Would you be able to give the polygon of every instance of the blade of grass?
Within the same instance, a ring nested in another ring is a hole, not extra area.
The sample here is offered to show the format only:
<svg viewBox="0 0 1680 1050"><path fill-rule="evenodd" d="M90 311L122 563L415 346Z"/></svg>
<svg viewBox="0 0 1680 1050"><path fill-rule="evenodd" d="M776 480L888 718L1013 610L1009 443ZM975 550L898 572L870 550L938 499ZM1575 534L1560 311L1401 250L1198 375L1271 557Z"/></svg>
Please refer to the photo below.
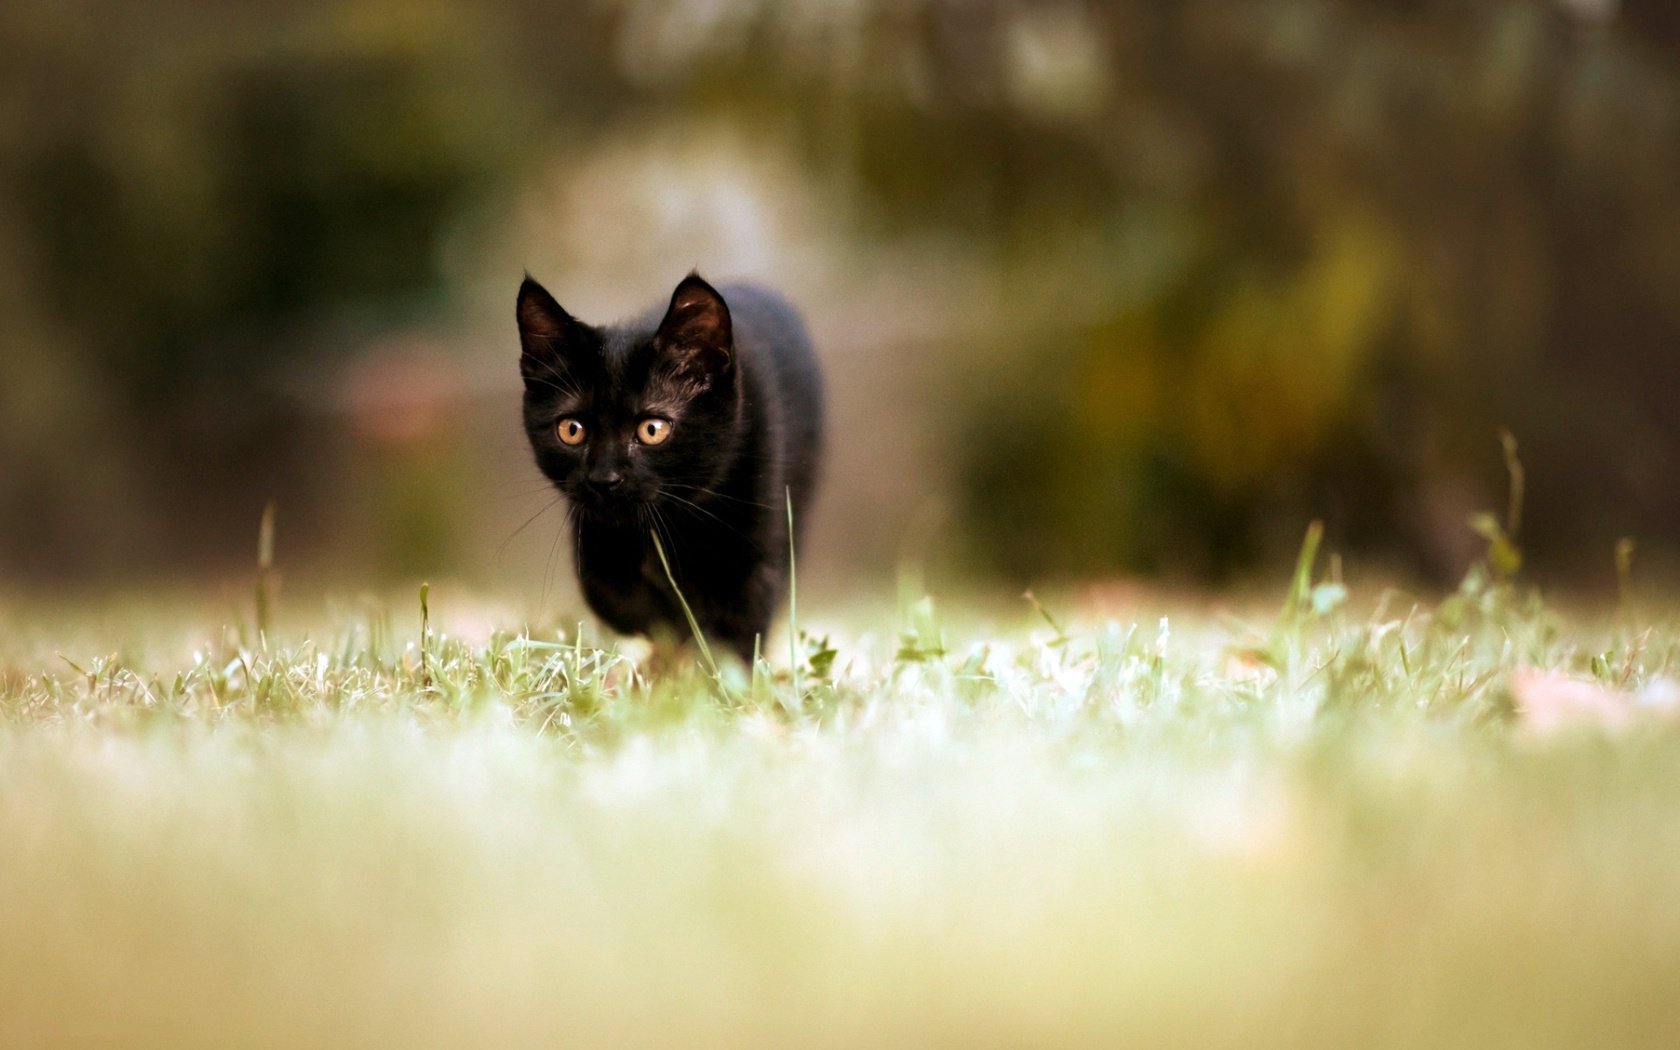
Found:
<svg viewBox="0 0 1680 1050"><path fill-rule="evenodd" d="M1509 476L1509 492L1505 532L1514 544L1520 532L1525 491L1525 472L1519 456L1516 439L1508 429L1501 429L1500 436L1505 465Z"/></svg>
<svg viewBox="0 0 1680 1050"><path fill-rule="evenodd" d="M1324 527L1322 521L1314 520L1309 525L1301 547L1284 608L1280 617L1280 626L1292 623L1310 601L1312 586L1312 575L1323 536Z"/></svg>
<svg viewBox="0 0 1680 1050"><path fill-rule="evenodd" d="M722 681L720 671L696 618L675 580L668 560L657 532L650 529L650 536L666 577L677 599L699 648L707 671L718 685L722 688Z"/></svg>
<svg viewBox="0 0 1680 1050"><path fill-rule="evenodd" d="M255 593L256 618L259 640L265 648L270 631L274 599L274 547L276 506L271 500L264 508L259 525L258 560L258 572Z"/></svg>
<svg viewBox="0 0 1680 1050"><path fill-rule="evenodd" d="M789 639L793 694L796 705L802 704L802 694L798 653L797 582L793 510L791 500L791 488L785 488L789 553Z"/></svg>
<svg viewBox="0 0 1680 1050"><path fill-rule="evenodd" d="M1051 644L1057 646L1065 645L1069 640L1069 636L1061 625L1037 597L1033 591L1029 589L1022 596L1046 622L1056 634Z"/></svg>
<svg viewBox="0 0 1680 1050"><path fill-rule="evenodd" d="M421 619L421 627L419 648L422 687L430 688L431 682L428 653L430 632L429 621L429 582L423 582L419 592Z"/></svg>

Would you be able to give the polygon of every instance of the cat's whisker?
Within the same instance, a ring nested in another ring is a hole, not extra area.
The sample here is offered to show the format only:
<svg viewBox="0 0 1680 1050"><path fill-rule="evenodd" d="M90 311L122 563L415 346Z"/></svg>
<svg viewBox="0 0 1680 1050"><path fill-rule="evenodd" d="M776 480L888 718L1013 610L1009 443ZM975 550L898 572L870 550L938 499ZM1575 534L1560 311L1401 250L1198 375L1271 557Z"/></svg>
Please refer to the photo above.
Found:
<svg viewBox="0 0 1680 1050"><path fill-rule="evenodd" d="M650 513L654 528L658 533L671 561L674 576L681 576L681 567L674 532L669 528L657 506L651 503L645 505Z"/></svg>
<svg viewBox="0 0 1680 1050"><path fill-rule="evenodd" d="M564 396L575 399L581 397L580 392L576 387L563 385L551 382L538 376L531 376L528 380L546 386Z"/></svg>
<svg viewBox="0 0 1680 1050"><path fill-rule="evenodd" d="M581 396L581 390L572 376L554 365L546 362L541 362L544 372L540 374L528 374L526 379L539 383L567 396L576 397Z"/></svg>
<svg viewBox="0 0 1680 1050"><path fill-rule="evenodd" d="M702 486L675 484L665 486L667 494L673 490L679 490L692 493L710 499L716 499L728 501L745 506L768 511L775 510L772 506L721 492Z"/></svg>
<svg viewBox="0 0 1680 1050"><path fill-rule="evenodd" d="M499 560L509 543L539 518L551 510L564 499L563 495L557 495L536 512L532 514L507 537L501 543L497 549L495 557Z"/></svg>
<svg viewBox="0 0 1680 1050"><path fill-rule="evenodd" d="M663 494L680 505L690 508L698 513L703 514L725 528L746 540L751 545L762 553L762 545L757 539L719 515L696 503L667 490Z"/></svg>
<svg viewBox="0 0 1680 1050"><path fill-rule="evenodd" d="M561 539L567 532L569 527L573 522L573 514L575 507L569 505L566 519L556 531L550 546L548 556L545 563L544 580L539 605L546 605L552 581L556 557Z"/></svg>
<svg viewBox="0 0 1680 1050"><path fill-rule="evenodd" d="M568 528L572 531L574 538L572 545L572 558L575 578L581 580L583 573L582 554L581 545L575 541L576 531L576 509L575 505L568 504L566 522Z"/></svg>
<svg viewBox="0 0 1680 1050"><path fill-rule="evenodd" d="M490 498L508 502L523 499L527 499L539 493L553 493L555 489L553 483L545 478L539 482L515 487L510 487L510 491L499 493Z"/></svg>

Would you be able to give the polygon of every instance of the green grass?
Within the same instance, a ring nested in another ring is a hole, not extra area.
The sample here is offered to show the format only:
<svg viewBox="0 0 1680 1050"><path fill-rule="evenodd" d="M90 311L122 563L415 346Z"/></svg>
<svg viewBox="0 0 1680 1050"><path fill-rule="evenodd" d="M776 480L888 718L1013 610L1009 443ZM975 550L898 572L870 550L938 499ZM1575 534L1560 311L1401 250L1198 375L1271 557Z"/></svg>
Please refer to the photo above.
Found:
<svg viewBox="0 0 1680 1050"><path fill-rule="evenodd" d="M547 628L462 638L447 588L432 588L425 631L415 610L363 604L313 622L216 627L208 617L145 611L112 622L32 629L14 609L0 659L0 1045L249 1046L1413 1046L1674 1045L1680 1003L1680 727L1642 712L1625 731L1532 732L1512 709L1511 671L1557 668L1635 698L1680 675L1680 628L1626 612L1562 618L1516 589L1474 577L1458 595L1425 607L1392 595L1356 614L1339 586L1314 581L1308 557L1281 611L1245 624L1208 615L1106 622L1052 599L1004 621L961 623L928 601L794 644L801 665L702 673L687 654L647 654ZM518 621L491 611L467 635ZM802 607L801 624L824 631L822 609Z"/></svg>

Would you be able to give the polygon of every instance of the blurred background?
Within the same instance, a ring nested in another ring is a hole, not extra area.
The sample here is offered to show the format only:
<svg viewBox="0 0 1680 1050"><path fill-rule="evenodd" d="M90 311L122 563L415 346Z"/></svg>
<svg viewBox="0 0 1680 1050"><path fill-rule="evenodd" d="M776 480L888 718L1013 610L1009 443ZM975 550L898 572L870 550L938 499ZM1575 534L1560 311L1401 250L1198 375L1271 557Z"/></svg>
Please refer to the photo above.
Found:
<svg viewBox="0 0 1680 1050"><path fill-rule="evenodd" d="M1089 3L926 0L373 0L72 0L0 8L0 583L16 591L70 592L249 573L263 506L278 506L279 559L291 579L351 588L448 575L538 599L561 523L519 430L513 293L527 269L579 317L601 323L662 301L684 272L770 281L807 310L831 379L833 456L803 570L862 581L908 557L999 585L1102 578L1222 583L1285 566L1314 516L1351 560L1403 579L1450 582L1479 552L1468 515L1505 506L1501 428L1517 435L1528 480L1521 539L1535 577L1587 588L1613 585L1616 540L1636 537L1642 565L1660 573L1680 538L1680 8L1670 0L1116 0Z"/></svg>

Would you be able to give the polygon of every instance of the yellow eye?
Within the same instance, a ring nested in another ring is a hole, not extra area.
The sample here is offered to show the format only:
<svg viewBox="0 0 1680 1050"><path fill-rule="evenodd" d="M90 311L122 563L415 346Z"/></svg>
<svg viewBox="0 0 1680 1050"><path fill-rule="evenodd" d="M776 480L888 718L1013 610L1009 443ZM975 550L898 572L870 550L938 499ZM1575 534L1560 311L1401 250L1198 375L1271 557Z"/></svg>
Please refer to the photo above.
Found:
<svg viewBox="0 0 1680 1050"><path fill-rule="evenodd" d="M639 442L645 445L652 446L662 444L669 438L671 431L671 424L669 420L656 417L648 417L639 422L636 429L636 435Z"/></svg>
<svg viewBox="0 0 1680 1050"><path fill-rule="evenodd" d="M568 417L559 421L557 428L557 434L561 442L568 446L576 446L582 444L587 435L586 428L577 418Z"/></svg>

